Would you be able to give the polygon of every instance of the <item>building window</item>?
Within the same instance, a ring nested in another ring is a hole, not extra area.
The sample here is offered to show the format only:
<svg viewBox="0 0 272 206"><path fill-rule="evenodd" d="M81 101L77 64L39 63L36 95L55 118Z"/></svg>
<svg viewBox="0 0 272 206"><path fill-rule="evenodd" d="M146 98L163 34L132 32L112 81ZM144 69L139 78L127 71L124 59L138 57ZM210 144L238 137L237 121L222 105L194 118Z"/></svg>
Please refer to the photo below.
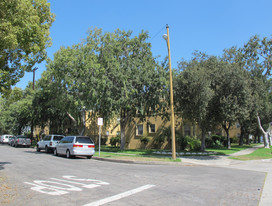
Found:
<svg viewBox="0 0 272 206"><path fill-rule="evenodd" d="M140 135L138 136L143 135L143 125L137 125L137 128L136 135Z"/></svg>
<svg viewBox="0 0 272 206"><path fill-rule="evenodd" d="M185 126L184 124L184 136L190 136L191 134L191 127L190 126L186 124Z"/></svg>
<svg viewBox="0 0 272 206"><path fill-rule="evenodd" d="M155 124L150 124L149 129L150 134L151 133L155 133L156 131L156 129Z"/></svg>

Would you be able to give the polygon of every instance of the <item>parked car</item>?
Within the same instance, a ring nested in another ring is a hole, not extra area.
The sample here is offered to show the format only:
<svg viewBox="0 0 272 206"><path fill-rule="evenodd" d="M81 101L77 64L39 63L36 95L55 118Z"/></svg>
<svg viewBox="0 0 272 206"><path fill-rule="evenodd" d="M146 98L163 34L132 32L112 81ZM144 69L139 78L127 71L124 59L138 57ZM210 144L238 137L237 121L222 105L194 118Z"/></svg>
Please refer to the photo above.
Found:
<svg viewBox="0 0 272 206"><path fill-rule="evenodd" d="M55 148L57 143L65 136L61 135L56 135L53 134L45 136L42 140L37 143L36 151L39 152L42 150L46 150L44 151L48 153L50 152L53 152Z"/></svg>
<svg viewBox="0 0 272 206"><path fill-rule="evenodd" d="M84 156L88 158L89 160L94 155L95 151L95 146L93 141L90 137L86 136L66 136L57 144L55 149L54 150L54 155L66 155L67 158L70 158L76 156Z"/></svg>
<svg viewBox="0 0 272 206"><path fill-rule="evenodd" d="M31 139L28 137L23 135L19 135L15 137L13 141L12 146L16 147L21 146L30 147L31 145Z"/></svg>
<svg viewBox="0 0 272 206"><path fill-rule="evenodd" d="M11 146L12 146L14 142L15 136L13 136L9 138L9 140L8 144Z"/></svg>
<svg viewBox="0 0 272 206"><path fill-rule="evenodd" d="M1 136L0 139L0 143L4 144L8 144L9 140L9 138L10 138L14 135L5 134Z"/></svg>

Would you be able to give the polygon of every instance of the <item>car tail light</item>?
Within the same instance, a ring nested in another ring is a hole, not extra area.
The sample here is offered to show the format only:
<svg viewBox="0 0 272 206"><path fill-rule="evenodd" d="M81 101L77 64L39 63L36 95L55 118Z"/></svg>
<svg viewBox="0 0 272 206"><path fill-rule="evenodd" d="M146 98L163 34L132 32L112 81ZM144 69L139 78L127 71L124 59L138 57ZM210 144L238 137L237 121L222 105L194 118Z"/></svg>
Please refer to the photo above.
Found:
<svg viewBox="0 0 272 206"><path fill-rule="evenodd" d="M80 147L80 148L84 146L82 145L78 145L74 144L73 147Z"/></svg>
<svg viewBox="0 0 272 206"><path fill-rule="evenodd" d="M88 145L88 148L95 148L95 146L93 145Z"/></svg>
<svg viewBox="0 0 272 206"><path fill-rule="evenodd" d="M52 142L51 141L49 145L52 146Z"/></svg>
<svg viewBox="0 0 272 206"><path fill-rule="evenodd" d="M19 143L19 139L17 139L18 144Z"/></svg>

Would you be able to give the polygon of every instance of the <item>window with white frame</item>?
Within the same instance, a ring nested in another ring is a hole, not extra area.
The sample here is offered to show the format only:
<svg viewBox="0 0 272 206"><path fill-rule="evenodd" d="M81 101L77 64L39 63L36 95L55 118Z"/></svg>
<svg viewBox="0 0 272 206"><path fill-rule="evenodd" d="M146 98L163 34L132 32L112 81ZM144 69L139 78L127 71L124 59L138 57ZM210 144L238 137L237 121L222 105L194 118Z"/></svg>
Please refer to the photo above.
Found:
<svg viewBox="0 0 272 206"><path fill-rule="evenodd" d="M142 125L137 125L136 135L141 136L139 135L143 135L143 125L141 124Z"/></svg>

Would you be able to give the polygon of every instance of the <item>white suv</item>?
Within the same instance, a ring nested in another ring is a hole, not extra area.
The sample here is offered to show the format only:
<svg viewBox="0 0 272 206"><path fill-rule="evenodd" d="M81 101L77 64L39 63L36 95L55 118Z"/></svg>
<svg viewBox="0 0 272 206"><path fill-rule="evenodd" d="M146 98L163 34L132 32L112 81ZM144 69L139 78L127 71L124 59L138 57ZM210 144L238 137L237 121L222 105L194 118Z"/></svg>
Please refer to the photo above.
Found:
<svg viewBox="0 0 272 206"><path fill-rule="evenodd" d="M55 147L56 147L56 144L65 136L61 135L57 135L51 134L53 135L48 135L43 138L42 140L37 143L36 151L39 152L42 150L45 150L46 153L53 152Z"/></svg>
<svg viewBox="0 0 272 206"><path fill-rule="evenodd" d="M9 143L9 138L13 137L13 135L9 135L5 134L4 136L3 134L0 138L0 143L4 144L5 143Z"/></svg>

